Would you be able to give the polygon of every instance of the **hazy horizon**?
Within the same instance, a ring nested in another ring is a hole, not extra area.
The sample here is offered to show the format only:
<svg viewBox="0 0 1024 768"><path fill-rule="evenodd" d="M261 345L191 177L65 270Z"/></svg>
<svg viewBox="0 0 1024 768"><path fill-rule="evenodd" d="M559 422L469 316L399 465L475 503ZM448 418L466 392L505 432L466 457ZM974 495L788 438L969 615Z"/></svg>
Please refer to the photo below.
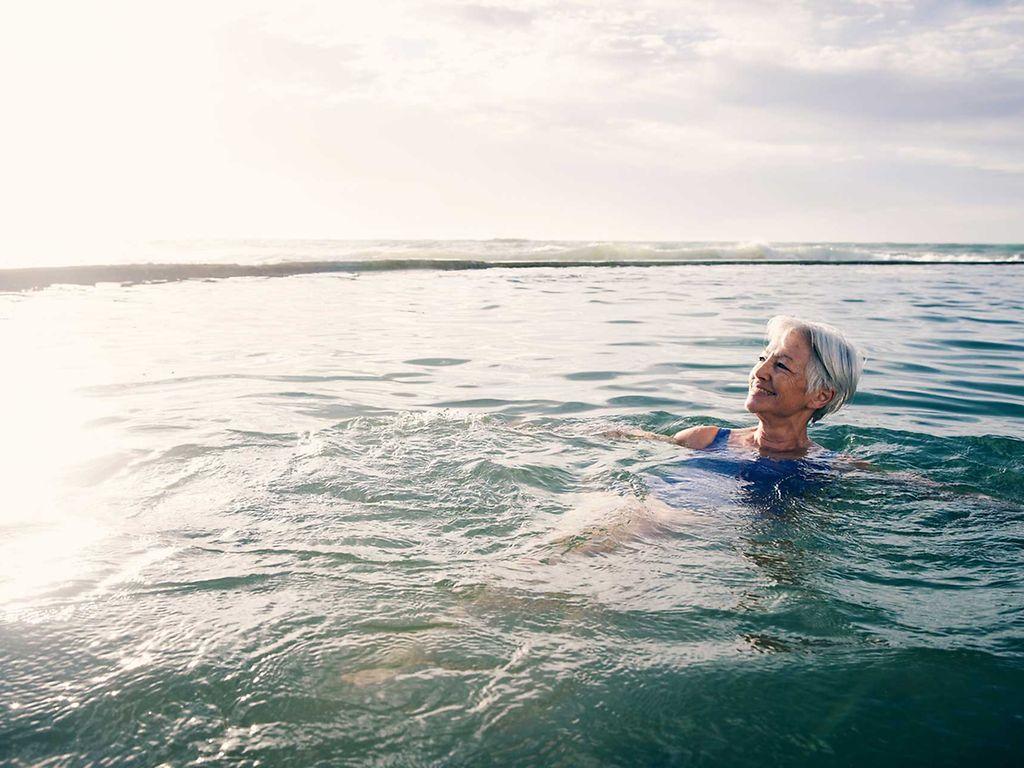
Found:
<svg viewBox="0 0 1024 768"><path fill-rule="evenodd" d="M574 267L583 266L647 266L793 263L834 265L847 264L1024 264L1024 244L827 243L775 243L719 241L652 241L536 240L513 238L495 238L484 240L455 240L227 239L150 241L99 248L57 248L31 256L18 252L0 252L0 290L17 290L59 283L129 282L207 277L284 276L322 272L377 272L397 269L444 270L512 266Z"/></svg>

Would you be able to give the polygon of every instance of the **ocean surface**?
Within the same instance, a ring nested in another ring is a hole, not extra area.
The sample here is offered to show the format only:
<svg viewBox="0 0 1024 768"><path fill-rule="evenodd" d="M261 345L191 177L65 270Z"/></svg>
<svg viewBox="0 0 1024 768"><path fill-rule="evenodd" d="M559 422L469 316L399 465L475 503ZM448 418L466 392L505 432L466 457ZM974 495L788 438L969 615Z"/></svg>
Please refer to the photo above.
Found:
<svg viewBox="0 0 1024 768"><path fill-rule="evenodd" d="M0 268L4 472L0 489L0 766L249 766L1018 765L1024 745L1024 246L810 244L552 243L506 241L399 243L275 242L163 243L90 261L55 253L51 263ZM667 433L698 423L745 427L746 375L761 349L765 320L780 312L841 326L869 356L861 388L851 405L811 429L811 437L842 457L796 484L757 481L738 464L659 442L615 438L613 430L637 428Z"/></svg>

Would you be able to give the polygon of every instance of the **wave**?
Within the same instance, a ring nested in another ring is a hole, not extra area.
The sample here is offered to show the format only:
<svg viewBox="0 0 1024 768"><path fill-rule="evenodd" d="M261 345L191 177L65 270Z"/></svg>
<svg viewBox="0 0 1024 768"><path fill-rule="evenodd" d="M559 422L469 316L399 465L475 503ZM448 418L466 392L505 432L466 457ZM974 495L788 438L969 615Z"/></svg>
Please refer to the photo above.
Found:
<svg viewBox="0 0 1024 768"><path fill-rule="evenodd" d="M105 282L136 283L240 277L278 277L319 273L353 273L401 270L464 270L502 268L656 267L660 266L772 264L829 265L987 264L1024 265L1024 245L781 243L648 243L540 241L501 239L482 241L220 241L151 243L118 259L115 263L0 268L0 291L19 291L59 284L88 285Z"/></svg>

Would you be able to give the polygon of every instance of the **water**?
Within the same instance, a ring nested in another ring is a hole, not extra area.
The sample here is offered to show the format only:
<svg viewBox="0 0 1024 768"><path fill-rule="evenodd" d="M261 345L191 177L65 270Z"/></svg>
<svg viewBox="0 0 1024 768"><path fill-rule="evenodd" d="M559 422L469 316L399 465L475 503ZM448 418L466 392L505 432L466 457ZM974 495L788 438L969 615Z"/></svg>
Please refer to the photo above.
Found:
<svg viewBox="0 0 1024 768"><path fill-rule="evenodd" d="M361 273L397 270L473 270L498 266L526 268L555 265L563 268L590 265L613 266L776 263L829 264L907 264L932 265L937 263L1024 264L1024 244L780 243L672 242L591 242L497 239L484 241L436 241L248 240L172 241L96 244L76 250L54 248L30 256L13 248L0 254L0 291L37 288L55 284L85 284L251 276L287 276L316 273Z"/></svg>
<svg viewBox="0 0 1024 768"><path fill-rule="evenodd" d="M694 765L1014 764L1024 748L1024 363L1022 271L1016 264L729 264L644 267L545 267L375 271L52 287L0 294L5 432L0 548L0 763L15 765ZM811 430L814 440L861 463L824 483L781 497L752 496L737 477L700 470L705 457L662 443L613 440L601 433L623 425L668 432L697 423L745 426L744 382L768 317L780 311L826 320L845 329L870 355L861 391L849 407ZM663 494L658 477L677 481Z"/></svg>

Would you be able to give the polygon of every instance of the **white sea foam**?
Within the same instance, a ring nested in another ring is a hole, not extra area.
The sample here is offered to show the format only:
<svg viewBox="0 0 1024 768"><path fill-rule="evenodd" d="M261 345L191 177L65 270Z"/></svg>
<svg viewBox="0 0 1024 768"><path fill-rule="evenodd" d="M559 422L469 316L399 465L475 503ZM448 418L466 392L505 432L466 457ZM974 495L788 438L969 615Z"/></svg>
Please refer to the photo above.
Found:
<svg viewBox="0 0 1024 768"><path fill-rule="evenodd" d="M113 248L108 252L56 253L44 261L10 256L0 265L0 291L21 290L55 284L92 284L100 282L138 282L245 276L284 276L317 272L357 272L413 269L440 270L543 266L559 267L642 265L778 263L829 264L913 263L1021 263L1024 259L1024 245L708 242L549 241L500 239L490 240L351 241L337 240L244 240L147 242Z"/></svg>

